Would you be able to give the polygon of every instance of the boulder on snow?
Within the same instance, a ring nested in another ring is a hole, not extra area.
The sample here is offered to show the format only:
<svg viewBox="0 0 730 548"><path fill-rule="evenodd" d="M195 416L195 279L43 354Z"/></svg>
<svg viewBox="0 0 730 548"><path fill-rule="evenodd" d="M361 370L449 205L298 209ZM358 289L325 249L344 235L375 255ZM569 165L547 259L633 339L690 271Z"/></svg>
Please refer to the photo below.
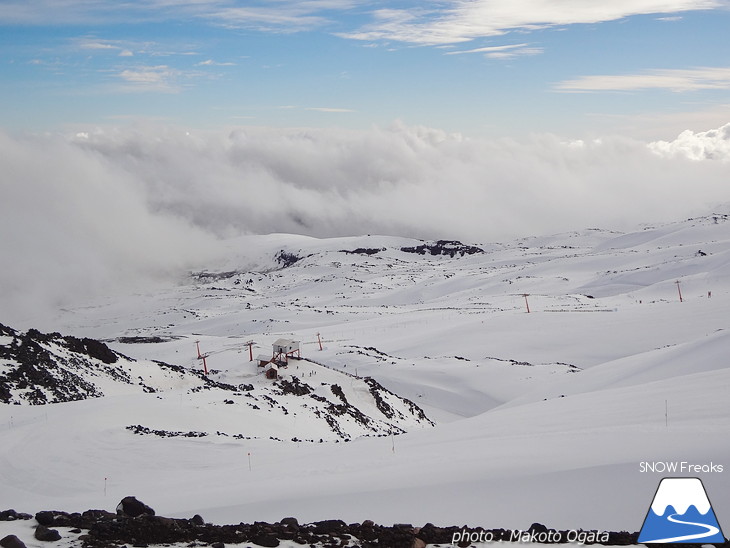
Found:
<svg viewBox="0 0 730 548"><path fill-rule="evenodd" d="M132 517L136 517L142 515L149 515L154 516L156 511L137 499L133 496L127 496L121 500L116 509L117 514Z"/></svg>
<svg viewBox="0 0 730 548"><path fill-rule="evenodd" d="M5 548L26 548L26 546L17 536L13 535L8 535L0 540L0 547Z"/></svg>
<svg viewBox="0 0 730 548"><path fill-rule="evenodd" d="M39 524L36 528L34 535L35 538L40 541L48 541L53 542L61 539L61 535L58 531L54 529L50 529L43 525Z"/></svg>
<svg viewBox="0 0 730 548"><path fill-rule="evenodd" d="M36 513L35 518L39 524L47 527L53 525L55 517L54 512L50 511L41 511Z"/></svg>

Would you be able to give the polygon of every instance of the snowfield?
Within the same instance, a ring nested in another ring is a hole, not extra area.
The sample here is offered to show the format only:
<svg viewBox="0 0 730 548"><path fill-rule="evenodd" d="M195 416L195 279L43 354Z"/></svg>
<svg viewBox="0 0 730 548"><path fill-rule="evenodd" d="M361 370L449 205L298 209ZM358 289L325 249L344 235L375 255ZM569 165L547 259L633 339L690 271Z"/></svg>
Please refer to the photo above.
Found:
<svg viewBox="0 0 730 548"><path fill-rule="evenodd" d="M642 471L645 462L690 463L708 471L682 475L701 476L721 526L730 531L730 218L718 214L619 234L597 229L476 246L378 236L320 239L289 235L246 236L230 241L227 258L159 292L83 304L0 335L0 345L8 349L27 327L101 340L124 357L119 363L154 392L106 378L98 381L104 396L47 405L0 405L0 507L19 511L113 509L122 497L133 494L167 517L200 515L214 523L273 521L293 515L303 523L326 519L527 529L535 521L557 529L639 530L662 474ZM302 341L302 360L291 360L277 384L263 376L244 343L254 340L253 355L271 354L271 344L281 336ZM195 341L205 355L213 386L206 390ZM280 387L292 382L307 385L306 396L285 393ZM183 367L183 372L170 377L154 360ZM340 404L336 429L323 415ZM0 376L15 365L0 359ZM376 397L366 377L382 385ZM380 397L394 413L383 414Z"/></svg>

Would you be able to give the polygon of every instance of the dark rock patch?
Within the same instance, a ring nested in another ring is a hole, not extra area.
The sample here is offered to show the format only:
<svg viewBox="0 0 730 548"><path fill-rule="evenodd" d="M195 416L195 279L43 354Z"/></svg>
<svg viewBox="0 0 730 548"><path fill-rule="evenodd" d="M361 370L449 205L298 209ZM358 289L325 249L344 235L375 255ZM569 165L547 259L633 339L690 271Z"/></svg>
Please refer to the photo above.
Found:
<svg viewBox="0 0 730 548"><path fill-rule="evenodd" d="M385 248L357 248L353 250L340 250L347 254L356 254L369 255L373 255L385 250Z"/></svg>
<svg viewBox="0 0 730 548"><path fill-rule="evenodd" d="M126 429L131 431L136 434L143 435L155 435L159 437L173 438L174 437L199 438L208 436L208 432L192 431L170 431L159 429L153 429L140 425L131 425L126 427Z"/></svg>
<svg viewBox="0 0 730 548"><path fill-rule="evenodd" d="M116 338L116 341L123 344L157 344L166 342L177 339L177 337L146 336L124 336Z"/></svg>
<svg viewBox="0 0 730 548"><path fill-rule="evenodd" d="M424 255L429 254L433 256L437 256L442 255L452 257L484 253L484 249L474 246L464 244L458 241L446 240L439 240L435 242L428 242L418 246L401 248L402 252Z"/></svg>
<svg viewBox="0 0 730 548"><path fill-rule="evenodd" d="M295 254L281 250L275 255L275 259L280 266L284 268L291 266L303 258Z"/></svg>

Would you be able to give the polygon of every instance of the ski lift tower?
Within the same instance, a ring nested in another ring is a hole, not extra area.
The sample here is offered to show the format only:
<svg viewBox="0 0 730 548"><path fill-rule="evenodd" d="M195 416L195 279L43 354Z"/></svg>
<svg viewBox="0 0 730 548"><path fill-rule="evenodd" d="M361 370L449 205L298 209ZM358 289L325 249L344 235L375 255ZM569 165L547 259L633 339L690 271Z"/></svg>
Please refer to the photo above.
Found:
<svg viewBox="0 0 730 548"><path fill-rule="evenodd" d="M244 342L244 346L248 346L249 351L249 355L250 359L249 361L253 361L253 357L252 350L254 344L255 346L256 342L252 340L250 340L245 343Z"/></svg>
<svg viewBox="0 0 730 548"><path fill-rule="evenodd" d="M284 365L288 365L289 358L301 359L300 348L300 341L282 338L277 340L273 344L272 362Z"/></svg>

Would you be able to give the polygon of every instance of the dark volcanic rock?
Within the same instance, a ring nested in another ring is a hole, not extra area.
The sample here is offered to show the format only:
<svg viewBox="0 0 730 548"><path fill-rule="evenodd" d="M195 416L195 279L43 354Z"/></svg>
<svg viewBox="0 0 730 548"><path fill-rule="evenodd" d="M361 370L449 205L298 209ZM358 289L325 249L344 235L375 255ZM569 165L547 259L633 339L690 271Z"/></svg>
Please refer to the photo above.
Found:
<svg viewBox="0 0 730 548"><path fill-rule="evenodd" d="M297 519L293 517L287 517L282 519L280 523L283 525L288 527L292 529L297 529L299 528L299 524Z"/></svg>
<svg viewBox="0 0 730 548"><path fill-rule="evenodd" d="M515 540L510 530L473 528L466 526L438 527L431 523L415 529L411 524L379 525L370 520L347 525L343 520L327 520L301 525L296 518L288 517L277 523L256 522L252 524L224 525L205 524L203 518L198 515L191 519L174 519L142 513L133 518L123 513L118 515L101 510L89 510L82 514L53 511L37 513L38 520L60 527L89 531L78 537L83 543L83 548L108 548L114 546L140 546L181 543L191 546L217 546L238 545L276 547L284 540L303 546L342 546L350 544L364 548L386 547L391 548L421 548L432 545L450 546L454 533L464 530L488 532L494 542ZM636 545L638 533L610 532L608 545ZM537 533L554 531L541 524L535 522L528 531ZM137 512L140 507L150 509L134 497L125 497ZM1 548L22 548L22 545L4 544L0 541ZM45 525L39 525L37 530L49 530ZM469 546L469 541L458 545Z"/></svg>
<svg viewBox="0 0 730 548"><path fill-rule="evenodd" d="M275 259L284 269L294 264L303 258L296 255L297 254L287 252L283 250L281 250L275 255Z"/></svg>
<svg viewBox="0 0 730 548"><path fill-rule="evenodd" d="M27 520L33 517L29 514L16 512L13 508L8 510L2 511L0 513L0 521L6 521Z"/></svg>
<svg viewBox="0 0 730 548"><path fill-rule="evenodd" d="M195 514L192 519L191 517L191 522L193 525L200 526L204 526L205 524L204 518L198 514Z"/></svg>
<svg viewBox="0 0 730 548"><path fill-rule="evenodd" d="M68 348L72 351L81 354L85 354L102 362L108 364L116 363L119 357L104 343L100 341L88 338L79 339L74 337L64 337Z"/></svg>
<svg viewBox="0 0 730 548"><path fill-rule="evenodd" d="M44 334L34 328L22 333L0 324L0 335L13 338L11 342L0 345L0 360L6 364L0 373L0 403L39 405L74 401L105 396L95 379L104 379L124 384L139 386L144 392L153 393L156 389L145 384L140 377L132 378L128 372L129 364L135 360L113 351L104 343L94 339L63 336L58 333ZM152 360L160 370L167 374L197 377L204 383L193 390L208 390L214 388L233 392L238 391L236 387L208 379L203 373L158 361Z"/></svg>
<svg viewBox="0 0 730 548"><path fill-rule="evenodd" d="M78 339L74 337L63 337L58 333L44 334L32 328L25 333L20 333L5 326L0 326L0 333L15 337L11 344L0 346L0 358L16 365L0 375L0 403L18 403L20 399L34 405L49 403L73 401L103 395L94 385L71 371L88 365L91 359L98 360L100 366L109 368L109 364L116 362L119 357L103 343L90 339ZM22 392L21 396L13 396L13 391Z"/></svg>
<svg viewBox="0 0 730 548"><path fill-rule="evenodd" d="M402 247L401 251L409 253L414 253L424 255L429 254L434 256L439 255L445 255L453 258L457 255L461 256L484 253L484 250L478 247L464 244L458 241L442 240L435 242L425 243L421 245L413 247Z"/></svg>
<svg viewBox="0 0 730 548"><path fill-rule="evenodd" d="M39 524L36 528L34 536L37 540L44 541L56 541L61 539L61 535L58 531L54 529L50 529L43 525Z"/></svg>
<svg viewBox="0 0 730 548"><path fill-rule="evenodd" d="M0 547L5 548L26 548L26 546L17 536L13 535L8 535L0 540Z"/></svg>
<svg viewBox="0 0 730 548"><path fill-rule="evenodd" d="M48 511L43 511L36 513L35 518L39 524L47 527L53 525L55 516L54 512Z"/></svg>
<svg viewBox="0 0 730 548"><path fill-rule="evenodd" d="M323 520L325 521L314 522L314 534L329 534L338 533L342 531L346 527L346 523L341 520Z"/></svg>
<svg viewBox="0 0 730 548"><path fill-rule="evenodd" d="M373 255L385 250L385 248L357 248L353 250L340 250L347 254L356 254Z"/></svg>
<svg viewBox="0 0 730 548"><path fill-rule="evenodd" d="M259 546L273 548L278 547L280 543L275 533L260 533L250 539L250 542Z"/></svg>
<svg viewBox="0 0 730 548"><path fill-rule="evenodd" d="M147 515L154 516L155 512L152 508L132 496L127 496L121 500L116 509L117 513L132 517L136 517L144 514Z"/></svg>

